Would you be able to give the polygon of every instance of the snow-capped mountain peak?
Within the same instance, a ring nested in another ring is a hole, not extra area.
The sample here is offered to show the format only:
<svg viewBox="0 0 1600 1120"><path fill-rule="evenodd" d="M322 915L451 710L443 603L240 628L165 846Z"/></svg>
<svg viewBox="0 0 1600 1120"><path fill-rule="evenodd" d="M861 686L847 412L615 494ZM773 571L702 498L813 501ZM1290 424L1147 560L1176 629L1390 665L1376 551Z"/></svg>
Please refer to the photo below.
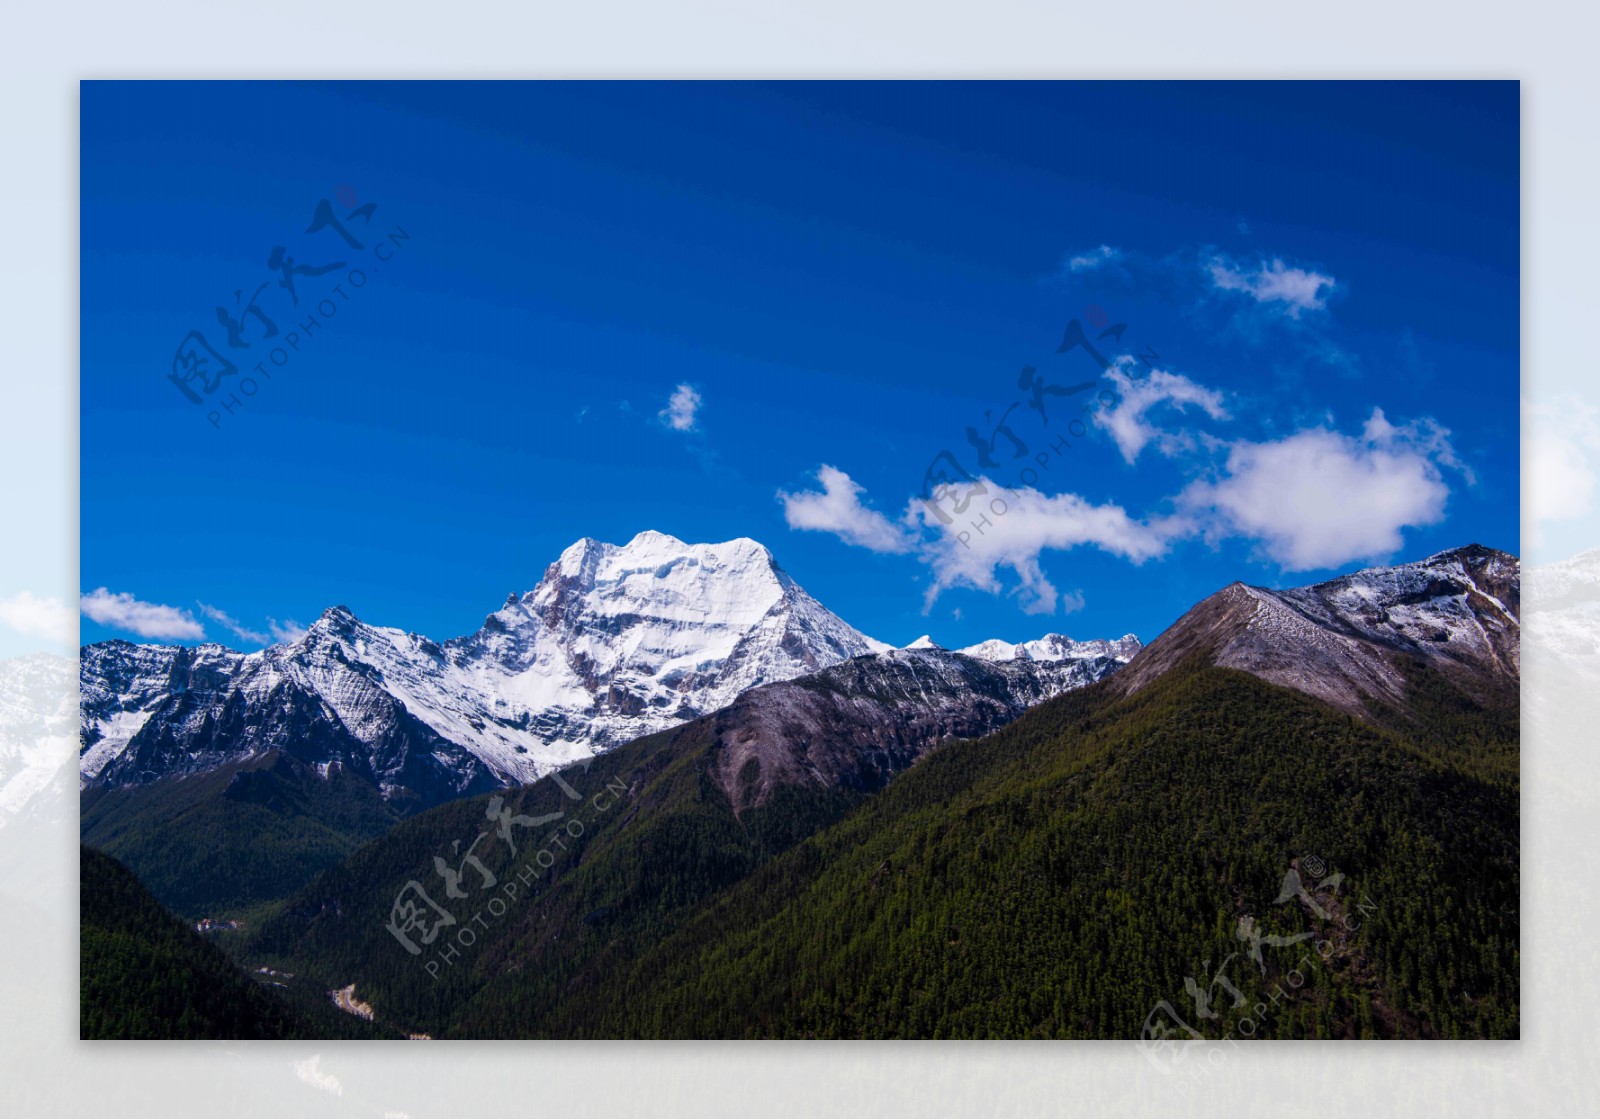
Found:
<svg viewBox="0 0 1600 1120"><path fill-rule="evenodd" d="M619 546L586 537L564 550L531 591L512 595L471 635L441 643L402 630L365 624L346 606L329 607L296 643L246 655L212 645L189 648L103 643L84 649L80 776L116 784L208 767L232 757L274 749L328 754L390 789L443 781L453 795L485 783L527 781L568 762L724 707L749 688L802 675L854 657L890 649L832 615L779 567L768 549L748 537L715 544L689 544L650 530Z"/></svg>

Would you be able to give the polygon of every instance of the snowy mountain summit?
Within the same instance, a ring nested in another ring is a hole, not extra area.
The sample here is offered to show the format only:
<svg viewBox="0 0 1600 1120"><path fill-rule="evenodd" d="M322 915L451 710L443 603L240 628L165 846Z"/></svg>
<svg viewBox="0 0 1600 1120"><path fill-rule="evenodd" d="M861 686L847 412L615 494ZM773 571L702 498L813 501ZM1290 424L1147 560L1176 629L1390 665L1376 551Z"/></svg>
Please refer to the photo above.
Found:
<svg viewBox="0 0 1600 1120"><path fill-rule="evenodd" d="M1358 717L1368 717L1375 703L1406 708L1426 674L1441 678L1476 703L1502 702L1520 688L1520 628L1521 566L1517 557L1492 548L1470 545L1438 553L1420 561L1367 569L1311 586L1273 591L1236 582L1199 603L1133 659L1114 686L1130 694L1189 658L1200 657L1214 665L1244 670L1273 683L1298 689Z"/></svg>
<svg viewBox="0 0 1600 1120"><path fill-rule="evenodd" d="M751 687L802 675L851 658L892 648L858 632L821 605L780 568L767 548L746 537L719 544L688 544L652 530L619 547L586 538L567 549L531 593L510 597L477 634L448 644L445 656L487 691L536 721L541 742L612 746L719 709Z"/></svg>
<svg viewBox="0 0 1600 1120"><path fill-rule="evenodd" d="M694 545L647 531L621 547L585 538L564 551L531 592L511 595L475 634L445 642L362 622L344 606L328 609L299 642L245 655L210 644L192 648L135 645L117 640L86 647L81 658L81 782L120 786L209 768L277 748L311 763L349 766L386 788L420 791L427 800L535 778L561 765L724 707L753 686L794 678L854 657L891 649L853 629L810 596L752 539Z"/></svg>

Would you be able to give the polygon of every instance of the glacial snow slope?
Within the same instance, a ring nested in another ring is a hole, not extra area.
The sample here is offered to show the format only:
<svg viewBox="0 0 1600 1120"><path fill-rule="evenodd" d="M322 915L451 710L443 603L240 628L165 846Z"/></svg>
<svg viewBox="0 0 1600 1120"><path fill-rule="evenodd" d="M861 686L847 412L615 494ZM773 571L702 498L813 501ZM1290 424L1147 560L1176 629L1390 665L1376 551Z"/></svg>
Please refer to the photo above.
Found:
<svg viewBox="0 0 1600 1120"><path fill-rule="evenodd" d="M1189 658L1199 656L1214 665L1245 670L1268 681L1314 695L1356 716L1368 714L1372 703L1404 706L1414 665L1434 669L1481 703L1514 695L1520 679L1520 561L1510 554L1471 544L1407 564L1367 569L1317 585L1277 591L1235 583L1201 602L1130 661L1112 687L1129 695Z"/></svg>
<svg viewBox="0 0 1600 1120"><path fill-rule="evenodd" d="M245 655L211 643L191 648L107 642L83 648L80 783L116 787L206 770L276 750L311 766L338 764L394 794L404 790L428 803L497 786L527 782L565 764L724 708L753 687L794 678L890 647L856 631L811 597L752 539L694 545L648 531L621 547L585 538L564 551L531 592L512 596L472 635L446 642L364 623L343 606L328 609L299 642ZM1102 655L1092 642L1061 658L1087 661Z"/></svg>

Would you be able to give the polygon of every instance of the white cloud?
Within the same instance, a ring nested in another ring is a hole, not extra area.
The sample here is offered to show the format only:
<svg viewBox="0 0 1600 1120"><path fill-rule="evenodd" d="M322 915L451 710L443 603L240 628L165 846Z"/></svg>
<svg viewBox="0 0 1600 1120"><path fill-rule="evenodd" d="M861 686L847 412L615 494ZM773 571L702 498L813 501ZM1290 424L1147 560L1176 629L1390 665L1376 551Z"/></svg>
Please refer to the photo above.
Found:
<svg viewBox="0 0 1600 1120"><path fill-rule="evenodd" d="M1137 563L1164 554L1171 539L1187 531L1187 524L1176 517L1141 523L1116 504L1095 505L1072 493L1047 495L1028 487L1008 491L986 478L980 478L981 494L964 487L961 496L968 499L967 510L955 512L953 494L938 505L951 520L948 525L924 502L913 501L907 510L906 521L934 534L933 540L924 542L920 553L934 575L924 604L929 607L945 589L964 586L997 594L1003 590L997 574L1008 567L1020 580L1016 592L1027 613L1055 613L1063 603L1062 596L1041 570L1040 557L1045 549L1069 549L1087 544ZM1065 598L1068 611L1082 608L1082 596L1072 592Z"/></svg>
<svg viewBox="0 0 1600 1120"><path fill-rule="evenodd" d="M1119 505L1094 505L1073 494L1047 495L1028 487L1008 491L985 476L956 488L934 503L911 499L898 525L861 502L862 488L841 470L825 465L817 472L824 490L781 495L790 528L832 532L846 542L882 553L915 553L933 574L924 604L929 610L942 592L959 585L998 594L1004 591L998 573L1009 568L1020 580L1015 590L1025 611L1044 614L1081 609L1084 600L1079 592L1061 593L1043 574L1039 557L1044 550L1091 545L1138 563L1164 552L1170 539L1187 531L1187 523L1173 517L1149 524L1132 519ZM935 508L951 520L947 525Z"/></svg>
<svg viewBox="0 0 1600 1120"><path fill-rule="evenodd" d="M320 1069L320 1053L307 1059L293 1062L296 1076L302 1081L331 1095L342 1097L343 1091L342 1083L338 1077Z"/></svg>
<svg viewBox="0 0 1600 1120"><path fill-rule="evenodd" d="M1123 255L1123 250L1103 244L1096 248L1070 257L1067 262L1067 269L1073 273L1093 270L1118 261Z"/></svg>
<svg viewBox="0 0 1600 1120"><path fill-rule="evenodd" d="M1463 470L1449 445L1448 432L1429 420L1397 427L1375 408L1360 435L1351 437L1325 427L1306 429L1278 441L1232 443L1221 479L1194 483L1180 496L1179 507L1199 520L1212 536L1235 534L1258 540L1265 554L1289 571L1335 567L1352 561L1384 559L1403 546L1402 529L1433 524L1442 519L1448 492L1440 467Z"/></svg>
<svg viewBox="0 0 1600 1120"><path fill-rule="evenodd" d="M23 635L43 639L65 645L76 645L78 636L78 625L76 612L56 598L38 598L26 590L0 600L0 624Z"/></svg>
<svg viewBox="0 0 1600 1120"><path fill-rule="evenodd" d="M1307 428L1280 440L1226 442L1202 435L1208 447L1227 452L1217 477L1192 483L1172 501L1175 512L1139 518L1116 503L1096 504L1073 493L1046 494L1030 487L1007 489L986 477L952 487L936 501L911 500L898 526L862 503L862 488L836 467L824 466L818 472L823 491L781 495L790 527L833 532L846 542L885 553L913 553L931 572L924 610L946 590L961 587L997 594L1013 593L1028 613L1054 613L1083 606L1079 592L1062 593L1045 574L1040 560L1044 551L1091 547L1137 564L1165 555L1177 540L1202 534L1214 540L1237 537L1255 541L1265 555L1291 572L1328 568L1354 561L1384 559L1402 549L1404 530L1441 521L1449 491L1443 476L1446 469L1474 479L1455 455L1447 431L1428 419L1397 426L1375 408L1357 435L1347 435L1327 427ZM1143 396L1127 401L1141 386L1122 384L1127 412L1107 425L1130 463L1144 445L1169 438L1147 426L1144 410L1157 404L1194 404L1216 418L1226 417L1219 395L1174 374L1147 379ZM1009 589L1002 577L1008 569L1017 579Z"/></svg>
<svg viewBox="0 0 1600 1120"><path fill-rule="evenodd" d="M281 624L276 618L269 618L269 629L274 640L281 644L290 645L298 642L308 634L308 629L293 619L285 619Z"/></svg>
<svg viewBox="0 0 1600 1120"><path fill-rule="evenodd" d="M1581 519L1592 513L1600 480L1596 467L1600 460L1600 412L1586 402L1572 397L1556 402L1524 402L1529 426L1525 443L1527 512L1533 547L1543 544L1543 523Z"/></svg>
<svg viewBox="0 0 1600 1120"><path fill-rule="evenodd" d="M269 641L269 636L265 633L247 628L221 609L206 603L197 601L197 605L203 615L222 625L242 640L263 645Z"/></svg>
<svg viewBox="0 0 1600 1120"><path fill-rule="evenodd" d="M678 385L670 397L667 407L658 413L661 420L675 431L690 431L694 429L697 412L702 402L701 394L687 383Z"/></svg>
<svg viewBox="0 0 1600 1120"><path fill-rule="evenodd" d="M1133 464L1143 448L1154 441L1159 451L1169 457L1193 446L1193 441L1185 434L1160 431L1148 420L1148 414L1159 406L1170 406L1184 412L1189 405L1196 405L1214 420L1228 419L1221 393L1204 387L1181 375L1155 370L1145 377L1130 377L1123 370L1114 367L1107 373L1119 396L1117 405L1094 412L1094 423L1111 435L1127 463Z"/></svg>
<svg viewBox="0 0 1600 1120"><path fill-rule="evenodd" d="M1207 266L1213 286L1220 290L1244 292L1261 304L1280 304L1285 314L1297 320L1303 311L1323 309L1326 304L1326 296L1337 284L1332 276L1287 265L1279 258L1263 262L1253 268L1243 267L1223 256L1214 256Z"/></svg>
<svg viewBox="0 0 1600 1120"><path fill-rule="evenodd" d="M824 490L795 493L780 492L778 496L784 505L786 520L790 528L830 532L847 542L878 552L899 553L911 551L915 546L915 539L910 532L892 522L882 513L864 506L859 499L863 489L844 472L824 464L817 473Z"/></svg>
<svg viewBox="0 0 1600 1120"><path fill-rule="evenodd" d="M188 639L200 640L205 636L203 626L186 611L171 606L142 602L129 593L112 593L104 586L81 596L81 612L97 623L149 638Z"/></svg>

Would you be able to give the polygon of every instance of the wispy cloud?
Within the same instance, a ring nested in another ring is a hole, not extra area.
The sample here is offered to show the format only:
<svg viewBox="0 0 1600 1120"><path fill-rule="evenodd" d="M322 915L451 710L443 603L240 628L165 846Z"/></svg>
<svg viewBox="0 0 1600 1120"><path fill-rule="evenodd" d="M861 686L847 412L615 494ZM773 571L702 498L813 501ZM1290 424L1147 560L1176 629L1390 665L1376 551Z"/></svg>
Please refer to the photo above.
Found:
<svg viewBox="0 0 1600 1120"><path fill-rule="evenodd" d="M1217 290L1244 293L1257 303L1275 307L1290 318L1297 319L1306 311L1324 309L1327 295L1337 286L1332 276L1307 269L1288 265L1280 258L1264 260L1254 265L1242 265L1222 255L1211 256L1206 266L1213 288Z"/></svg>
<svg viewBox="0 0 1600 1120"><path fill-rule="evenodd" d="M77 613L57 598L38 598L26 590L0 600L0 624L20 634L65 645L76 645L78 633Z"/></svg>
<svg viewBox="0 0 1600 1120"><path fill-rule="evenodd" d="M1161 453L1171 457L1193 446L1193 440L1184 433L1158 429L1149 418L1149 414L1161 407L1184 411L1191 405L1198 407L1214 420L1228 419L1221 393L1198 384L1185 376L1154 369L1147 376L1132 378L1123 369L1114 367L1106 374L1116 388L1118 399L1116 405L1095 412L1093 422L1111 435L1126 462L1132 465L1146 446L1154 442Z"/></svg>
<svg viewBox="0 0 1600 1120"><path fill-rule="evenodd" d="M1403 529L1435 524L1443 518L1449 492L1442 469L1455 469L1472 478L1453 453L1448 432L1429 419L1397 426L1375 408L1359 435L1347 435L1326 427L1307 428L1277 441L1232 443L1220 477L1191 484L1179 498L1179 507L1214 537L1237 536L1256 541L1266 555L1290 572L1328 568L1356 561L1387 559L1403 546Z"/></svg>
<svg viewBox="0 0 1600 1120"><path fill-rule="evenodd" d="M269 629L274 640L278 643L288 645L295 644L305 637L308 632L307 628L293 619L285 619L281 624L276 618L269 618Z"/></svg>
<svg viewBox="0 0 1600 1120"><path fill-rule="evenodd" d="M270 639L266 633L248 628L219 608L197 600L197 605L204 616L220 624L244 641L265 645Z"/></svg>
<svg viewBox="0 0 1600 1120"><path fill-rule="evenodd" d="M113 593L103 586L81 596L80 606L83 614L99 624L150 638L185 639L199 640L205 637L204 627L186 611L175 607L141 601L129 593Z"/></svg>
<svg viewBox="0 0 1600 1120"><path fill-rule="evenodd" d="M1125 256L1121 249L1102 244L1096 248L1068 256L1066 263L1067 270L1076 273L1095 270L1117 262Z"/></svg>
<svg viewBox="0 0 1600 1120"><path fill-rule="evenodd" d="M822 491L778 492L784 507L786 520L790 528L833 533L846 542L877 552L900 553L911 551L915 546L915 537L908 529L891 521L881 512L867 507L860 500L863 488L842 471L824 464L816 474L823 487Z"/></svg>
<svg viewBox="0 0 1600 1120"><path fill-rule="evenodd" d="M687 383L677 385L669 400L667 406L658 413L659 418L669 427L676 431L686 432L694 430L698 411L703 400L699 392Z"/></svg>

